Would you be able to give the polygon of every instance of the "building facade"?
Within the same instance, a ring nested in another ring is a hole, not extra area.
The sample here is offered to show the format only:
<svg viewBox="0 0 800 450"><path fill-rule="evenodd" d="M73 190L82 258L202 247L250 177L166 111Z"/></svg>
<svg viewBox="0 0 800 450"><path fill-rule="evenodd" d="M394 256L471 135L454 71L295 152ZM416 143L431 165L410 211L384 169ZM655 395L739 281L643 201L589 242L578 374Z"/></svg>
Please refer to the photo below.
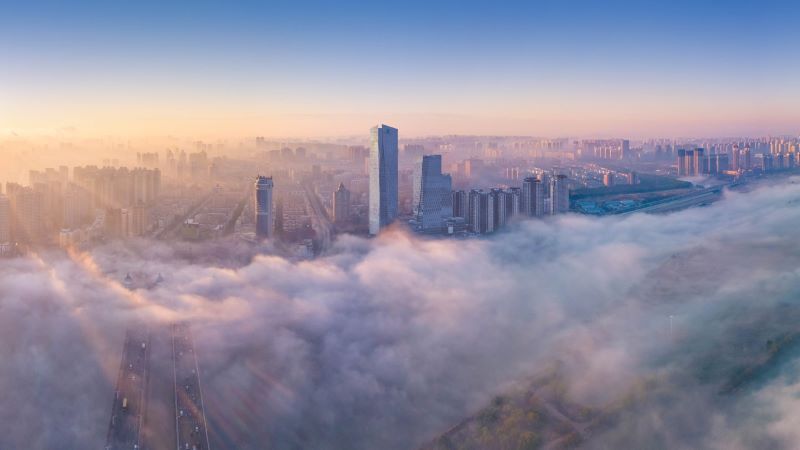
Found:
<svg viewBox="0 0 800 450"><path fill-rule="evenodd" d="M463 218L467 222L469 215L469 206L468 193L463 190L458 190L452 192L452 198L453 216Z"/></svg>
<svg viewBox="0 0 800 450"><path fill-rule="evenodd" d="M569 193L568 180L565 175L560 174L552 177L550 183L550 197L551 215L567 213L569 209Z"/></svg>
<svg viewBox="0 0 800 450"><path fill-rule="evenodd" d="M469 214L468 227L471 232L481 234L490 233L495 230L495 198L492 193L476 189L472 189L469 194Z"/></svg>
<svg viewBox="0 0 800 450"><path fill-rule="evenodd" d="M338 224L342 224L348 221L350 216L350 199L351 195L350 191L346 189L343 183L342 182L333 194L333 202L334 222Z"/></svg>
<svg viewBox="0 0 800 450"><path fill-rule="evenodd" d="M398 129L385 125L372 127L370 136L369 175L369 231L371 235L377 235L381 229L392 223L397 218L398 204Z"/></svg>
<svg viewBox="0 0 800 450"><path fill-rule="evenodd" d="M273 200L272 196L273 186L273 182L272 177L258 176L255 182L255 214L256 236L259 238L271 238L273 234L274 221L273 210Z"/></svg>
<svg viewBox="0 0 800 450"><path fill-rule="evenodd" d="M521 214L530 217L541 217L545 215L544 194L544 187L541 180L535 177L528 177L524 179L521 192L521 199L522 203L521 210Z"/></svg>
<svg viewBox="0 0 800 450"><path fill-rule="evenodd" d="M4 195L0 194L0 244L3 244L11 242L11 206L9 198Z"/></svg>
<svg viewBox="0 0 800 450"><path fill-rule="evenodd" d="M443 174L441 170L441 155L427 155L421 157L415 167L413 191L413 208L415 219L415 226L418 231L436 233L445 231L445 220L453 216L452 181L449 174Z"/></svg>

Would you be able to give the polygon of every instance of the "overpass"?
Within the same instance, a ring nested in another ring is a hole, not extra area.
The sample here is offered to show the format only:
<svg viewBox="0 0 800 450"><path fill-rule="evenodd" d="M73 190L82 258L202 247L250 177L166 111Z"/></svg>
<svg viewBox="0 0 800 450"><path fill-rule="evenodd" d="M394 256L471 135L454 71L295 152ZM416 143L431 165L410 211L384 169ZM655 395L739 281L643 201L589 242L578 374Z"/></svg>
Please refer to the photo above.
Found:
<svg viewBox="0 0 800 450"><path fill-rule="evenodd" d="M150 353L149 344L150 338L148 332L140 330L127 330L125 338L121 363L115 388L110 421L108 429L105 450L128 449L142 449L142 429L147 408L147 387L149 380L149 359Z"/></svg>

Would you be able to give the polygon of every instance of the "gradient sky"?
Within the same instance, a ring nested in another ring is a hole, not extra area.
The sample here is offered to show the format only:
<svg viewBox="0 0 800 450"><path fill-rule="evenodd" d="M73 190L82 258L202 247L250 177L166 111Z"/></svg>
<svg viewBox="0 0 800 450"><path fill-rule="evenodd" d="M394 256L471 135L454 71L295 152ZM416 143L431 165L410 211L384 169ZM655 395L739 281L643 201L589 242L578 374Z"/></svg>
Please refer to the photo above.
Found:
<svg viewBox="0 0 800 450"><path fill-rule="evenodd" d="M32 2L0 3L0 132L81 134L235 136L255 135L308 137L360 134L379 121L396 124L405 136L456 133L485 134L673 136L797 133L800 122L800 28L797 24L800 1L639 1L415 2L148 2Z"/></svg>

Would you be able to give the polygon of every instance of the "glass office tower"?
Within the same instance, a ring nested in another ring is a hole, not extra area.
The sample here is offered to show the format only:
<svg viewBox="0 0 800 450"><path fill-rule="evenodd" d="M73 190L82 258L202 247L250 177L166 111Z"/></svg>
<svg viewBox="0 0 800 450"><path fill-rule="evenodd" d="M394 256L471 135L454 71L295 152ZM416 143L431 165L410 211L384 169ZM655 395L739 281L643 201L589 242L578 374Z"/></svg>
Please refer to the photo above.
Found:
<svg viewBox="0 0 800 450"><path fill-rule="evenodd" d="M274 221L272 207L272 194L273 184L272 177L258 176L255 183L255 212L256 236L259 238L268 238L272 237Z"/></svg>
<svg viewBox="0 0 800 450"><path fill-rule="evenodd" d="M382 125L371 128L369 163L369 231L371 235L377 235L381 229L393 222L397 216L398 206L398 129L386 125Z"/></svg>

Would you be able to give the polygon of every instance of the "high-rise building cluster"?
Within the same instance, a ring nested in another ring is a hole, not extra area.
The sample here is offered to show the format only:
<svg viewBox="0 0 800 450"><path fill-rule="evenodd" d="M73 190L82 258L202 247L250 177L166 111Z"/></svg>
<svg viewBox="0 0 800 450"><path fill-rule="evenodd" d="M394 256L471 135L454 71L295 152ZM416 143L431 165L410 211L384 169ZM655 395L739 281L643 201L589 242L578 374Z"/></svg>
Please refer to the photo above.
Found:
<svg viewBox="0 0 800 450"><path fill-rule="evenodd" d="M754 160L752 151L750 147L740 147L736 144L729 147L727 153L719 152L723 148L715 146L711 147L711 153L706 153L705 148L697 148L689 150L683 149L678 149L677 154L677 160L678 176L692 176L726 174L737 174L750 171L754 169Z"/></svg>
<svg viewBox="0 0 800 450"><path fill-rule="evenodd" d="M678 176L696 176L705 172L703 165L704 159L703 157L704 149L699 148L692 150L678 149Z"/></svg>
<svg viewBox="0 0 800 450"><path fill-rule="evenodd" d="M607 139L605 140L590 140L576 141L575 146L577 150L577 158L584 160L617 160L630 159L634 156L631 150L630 141L626 139Z"/></svg>
<svg viewBox="0 0 800 450"><path fill-rule="evenodd" d="M491 233L505 226L515 216L539 217L565 213L569 210L569 181L565 175L558 173L543 173L538 177L529 177L524 180L521 187L461 190L453 190L453 181L450 175L442 172L442 154L424 155L424 147L410 144L405 147L405 152L413 152L416 159L411 180L412 202L410 226L414 231L430 234L450 234L466 231L478 234ZM369 169L369 231L373 236L396 218L398 213L398 180L402 178L398 171L398 130L384 124L371 129ZM478 177L485 169L482 159L468 158L456 169L470 177ZM336 203L339 194L333 195Z"/></svg>
<svg viewBox="0 0 800 450"><path fill-rule="evenodd" d="M776 138L769 141L769 150L762 155L761 167L766 171L792 169L800 166L800 141L795 138Z"/></svg>
<svg viewBox="0 0 800 450"><path fill-rule="evenodd" d="M800 166L800 141L797 137L786 137L750 139L695 140L691 144L703 144L687 150L689 144L669 143L654 143L647 140L646 144L654 148L655 159L659 160L659 155L664 154L664 149L675 148L677 172L679 176L713 175L722 175L730 177L738 177L753 172L791 169Z"/></svg>
<svg viewBox="0 0 800 450"><path fill-rule="evenodd" d="M84 166L86 167L75 167L73 171L73 179L76 184L88 190L92 199L92 207L97 208L124 208L132 205L141 204L147 205L154 201L159 194L161 187L161 173L159 169L149 169L139 168L129 169L125 167L118 168L110 167Z"/></svg>
<svg viewBox="0 0 800 450"><path fill-rule="evenodd" d="M140 236L146 233L153 225L150 215L150 210L161 189L161 174L160 169L128 168L86 166L74 168L73 175L74 183L88 192L92 208L103 210L105 215L104 229L107 237L123 237Z"/></svg>
<svg viewBox="0 0 800 450"><path fill-rule="evenodd" d="M150 168L159 168L159 154L156 152L137 152L137 166L141 167Z"/></svg>
<svg viewBox="0 0 800 450"><path fill-rule="evenodd" d="M208 148L207 144L195 143L198 151L189 153L182 149L167 149L166 154L165 163L163 167L167 174L181 180L201 180L206 179L209 175L212 165L209 160L206 148ZM146 163L142 157L142 165L146 167L154 167ZM158 155L155 153L155 162L158 163Z"/></svg>
<svg viewBox="0 0 800 450"><path fill-rule="evenodd" d="M469 191L457 190L452 192L452 209L454 217L463 219L467 231L479 234L491 233L505 227L514 217L540 217L566 213L569 209L569 188L567 176L560 174L543 174L539 177L526 177L523 181L522 186L503 189L495 188L487 190L473 189ZM446 222L457 226L458 222ZM451 228L447 232L454 232Z"/></svg>
<svg viewBox="0 0 800 450"><path fill-rule="evenodd" d="M92 220L91 208L88 192L79 186L69 182L68 169L62 166L59 170L49 169L42 171L29 171L30 186L25 186L15 183L6 183L6 193L0 201L0 245L14 243L28 244L45 242L62 228L74 229Z"/></svg>
<svg viewBox="0 0 800 450"><path fill-rule="evenodd" d="M160 191L160 173L158 169L134 169L90 166L74 168L71 180L68 167L63 166L57 169L49 168L44 171L29 171L30 186L13 183L6 183L6 192L0 200L0 247L7 248L7 244L37 244L51 242L57 235L60 242L72 243L82 241L84 237L124 237L144 234L152 225L147 211ZM90 232L93 236L85 236L83 231ZM95 211L104 211L103 215L96 215Z"/></svg>

